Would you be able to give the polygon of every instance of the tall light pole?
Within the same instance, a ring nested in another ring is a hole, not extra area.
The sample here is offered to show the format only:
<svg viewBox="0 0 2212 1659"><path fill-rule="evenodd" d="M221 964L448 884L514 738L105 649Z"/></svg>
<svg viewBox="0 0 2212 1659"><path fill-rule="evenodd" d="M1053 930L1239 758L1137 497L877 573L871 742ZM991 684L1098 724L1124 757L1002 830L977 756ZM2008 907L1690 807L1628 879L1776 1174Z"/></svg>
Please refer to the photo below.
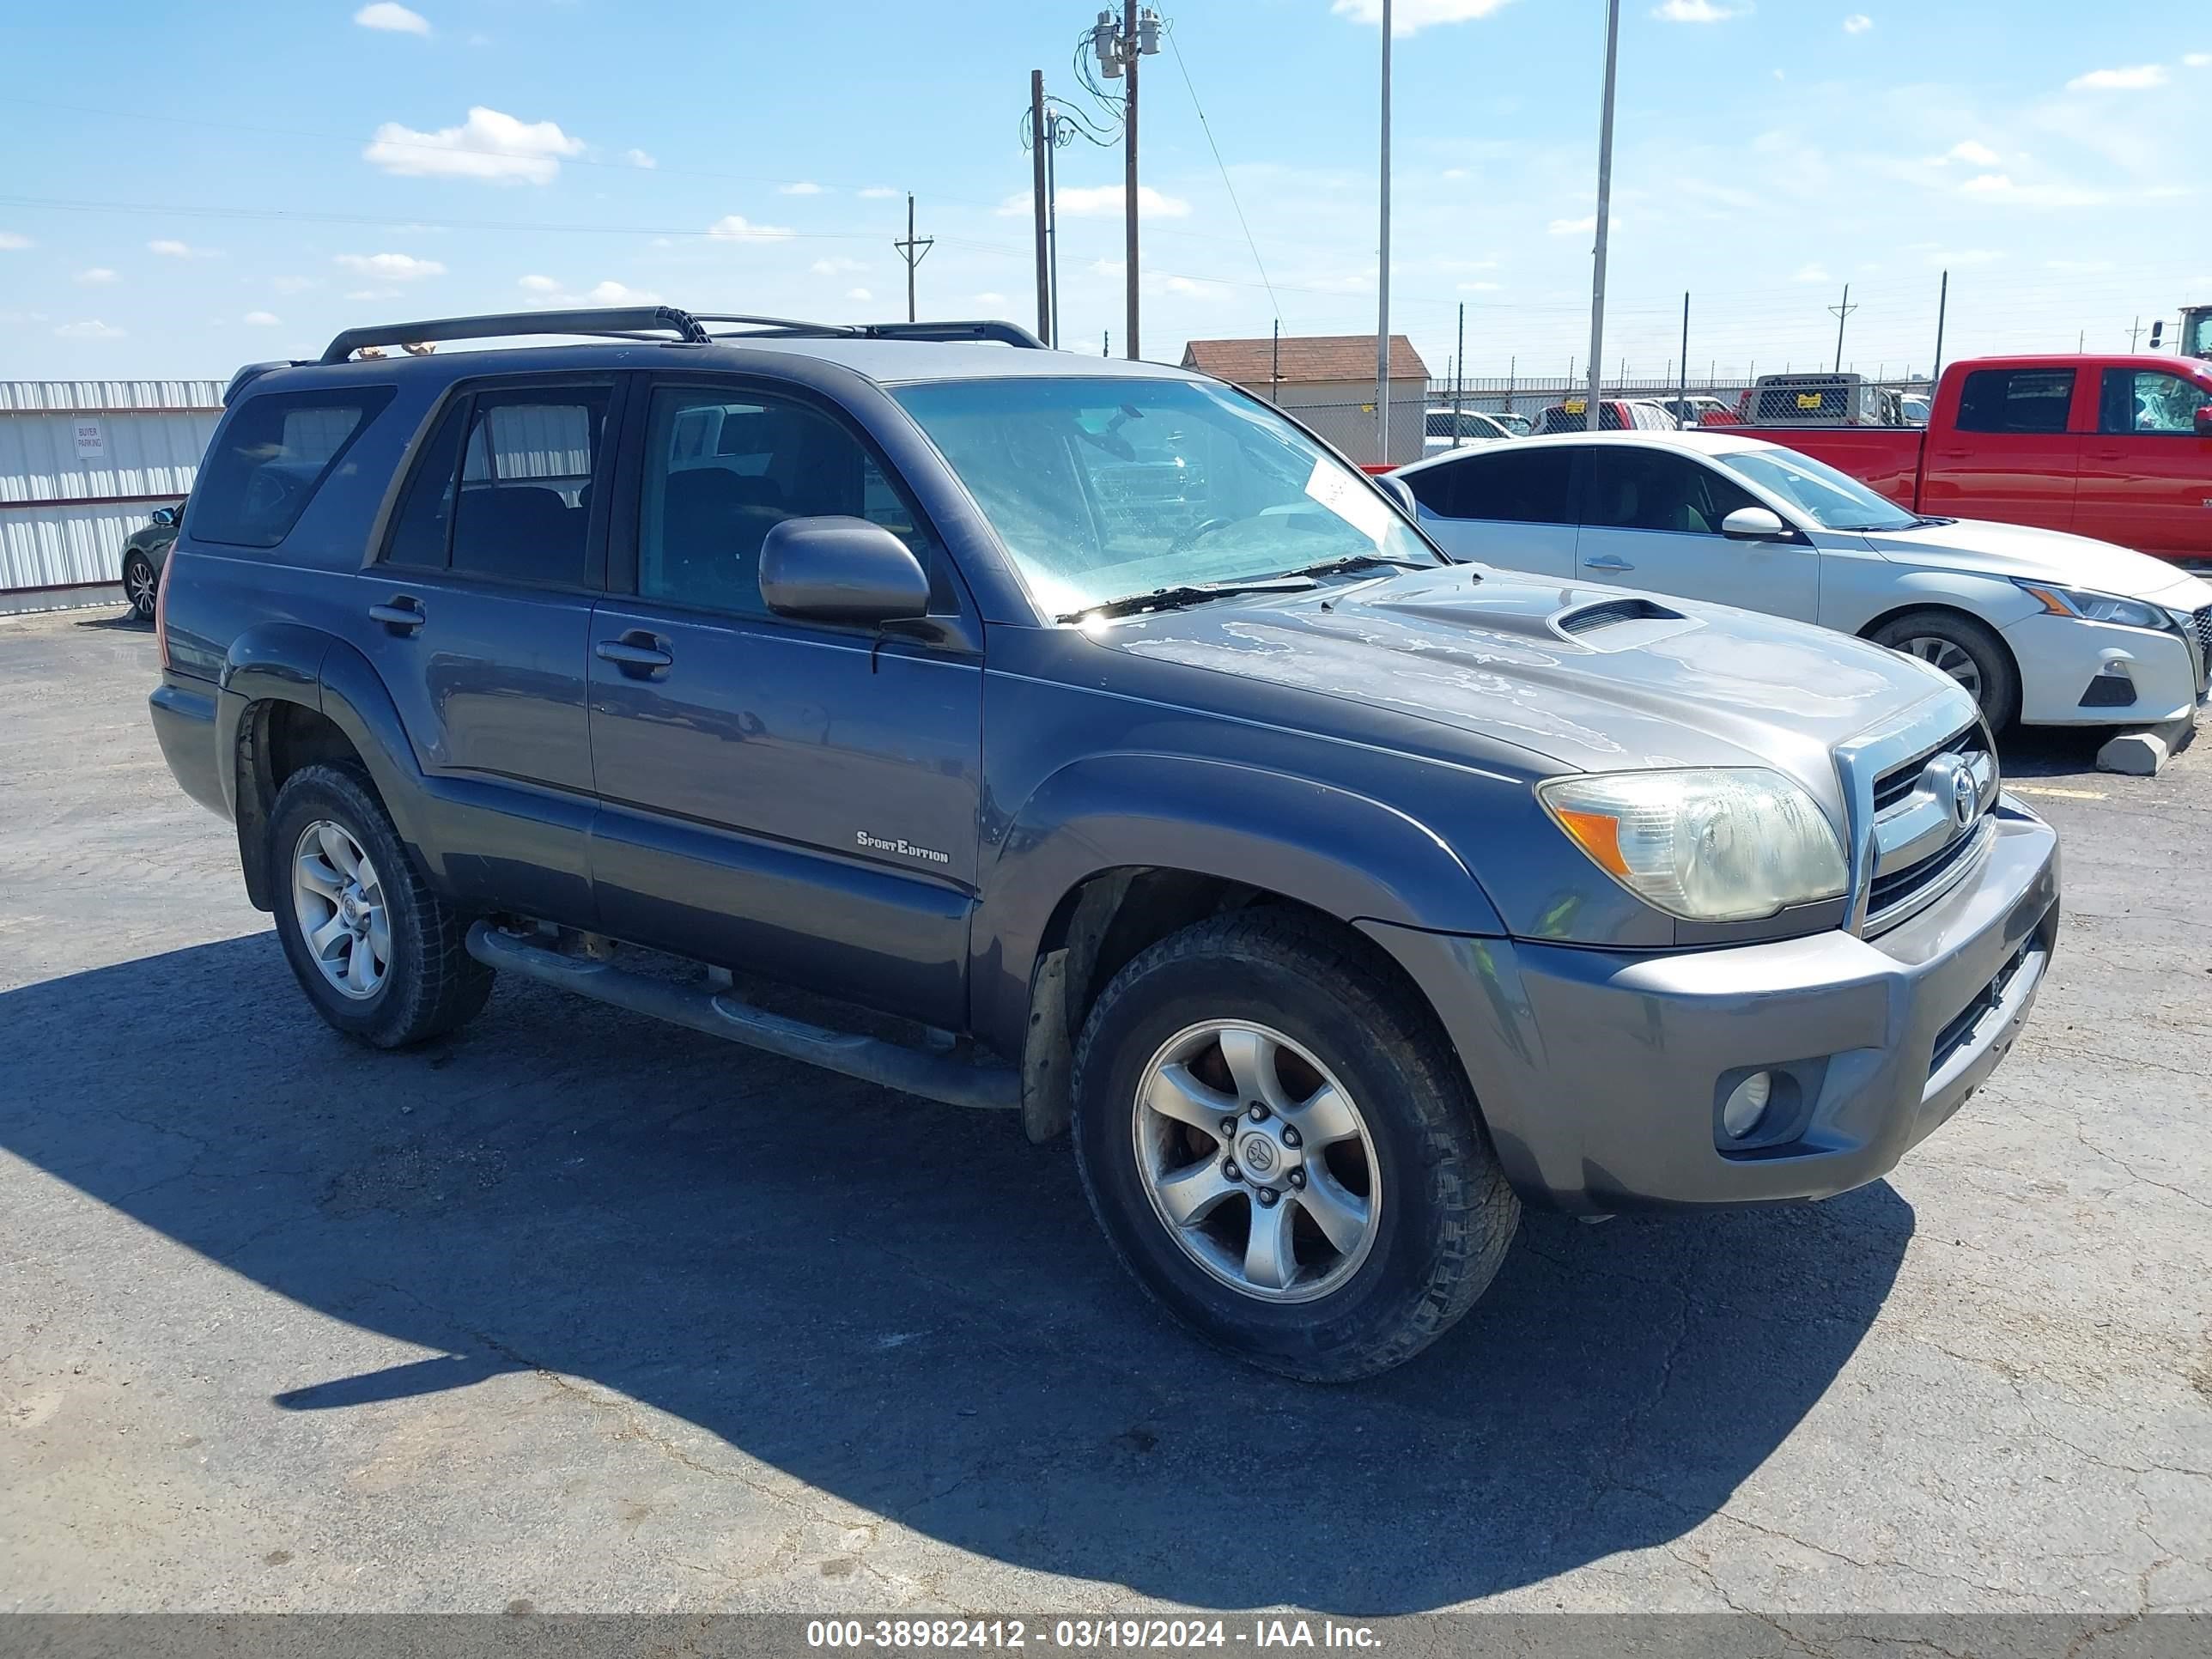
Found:
<svg viewBox="0 0 2212 1659"><path fill-rule="evenodd" d="M1030 118L1033 170L1035 259L1035 281L1037 312L1037 333L1048 344L1053 343L1048 242L1048 146L1049 143L1042 71L1032 70Z"/></svg>
<svg viewBox="0 0 2212 1659"><path fill-rule="evenodd" d="M1379 167L1379 218L1376 416L1377 419L1377 465L1389 465L1390 404L1389 313L1391 169L1390 158L1391 101L1392 0L1382 0L1381 95Z"/></svg>
<svg viewBox="0 0 2212 1659"><path fill-rule="evenodd" d="M1587 404L1588 430L1600 430L1606 275L1609 228L1609 204L1613 138L1620 0L1608 0L1600 139L1591 330Z"/></svg>

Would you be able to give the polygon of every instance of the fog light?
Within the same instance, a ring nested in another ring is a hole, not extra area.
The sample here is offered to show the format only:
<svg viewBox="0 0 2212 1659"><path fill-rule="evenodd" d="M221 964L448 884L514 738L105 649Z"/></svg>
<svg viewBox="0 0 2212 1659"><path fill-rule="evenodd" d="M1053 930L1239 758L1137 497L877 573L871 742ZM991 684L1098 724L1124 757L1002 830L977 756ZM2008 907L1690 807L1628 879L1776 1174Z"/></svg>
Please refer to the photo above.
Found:
<svg viewBox="0 0 2212 1659"><path fill-rule="evenodd" d="M1772 1097L1773 1073L1762 1071L1753 1073L1735 1086L1722 1107L1722 1126L1731 1138L1741 1140L1755 1132Z"/></svg>

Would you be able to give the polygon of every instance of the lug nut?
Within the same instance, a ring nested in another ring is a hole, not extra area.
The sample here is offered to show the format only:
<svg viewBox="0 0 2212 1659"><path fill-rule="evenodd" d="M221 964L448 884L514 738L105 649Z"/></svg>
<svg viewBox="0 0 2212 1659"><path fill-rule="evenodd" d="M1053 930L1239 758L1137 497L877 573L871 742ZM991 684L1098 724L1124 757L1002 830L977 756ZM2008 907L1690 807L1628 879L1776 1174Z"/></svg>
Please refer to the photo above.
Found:
<svg viewBox="0 0 2212 1659"><path fill-rule="evenodd" d="M1220 1125L1220 1134L1224 1140L1232 1139L1237 1133L1239 1127L1237 1120L1231 1115L1222 1120Z"/></svg>
<svg viewBox="0 0 2212 1659"><path fill-rule="evenodd" d="M1261 1103L1255 1102L1250 1104L1247 1114L1250 1121L1256 1123L1265 1121L1269 1115L1267 1108Z"/></svg>
<svg viewBox="0 0 2212 1659"><path fill-rule="evenodd" d="M1261 1207L1272 1208L1278 1202L1279 1195L1273 1188L1261 1188L1256 1190L1255 1195Z"/></svg>
<svg viewBox="0 0 2212 1659"><path fill-rule="evenodd" d="M1235 1182L1242 1178L1238 1167L1232 1159L1225 1159L1221 1166L1222 1173L1226 1179Z"/></svg>
<svg viewBox="0 0 2212 1659"><path fill-rule="evenodd" d="M1291 1186L1297 1189L1304 1189L1307 1184L1305 1174L1302 1170L1294 1169L1289 1172L1288 1179Z"/></svg>
<svg viewBox="0 0 2212 1659"><path fill-rule="evenodd" d="M1281 1133L1282 1142L1286 1147L1296 1148L1301 1145L1301 1138L1297 1131L1293 1127L1286 1125Z"/></svg>

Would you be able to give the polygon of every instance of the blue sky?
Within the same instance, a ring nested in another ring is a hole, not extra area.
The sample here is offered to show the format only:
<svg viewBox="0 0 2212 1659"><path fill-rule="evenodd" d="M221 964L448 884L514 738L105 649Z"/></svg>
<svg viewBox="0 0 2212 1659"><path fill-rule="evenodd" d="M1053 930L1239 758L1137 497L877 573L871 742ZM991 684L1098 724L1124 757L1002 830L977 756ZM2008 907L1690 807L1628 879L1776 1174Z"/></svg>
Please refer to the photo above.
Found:
<svg viewBox="0 0 2212 1659"><path fill-rule="evenodd" d="M108 0L97 7L23 6L0 30L11 116L0 137L0 378L222 375L242 361L311 354L349 323L636 295L690 307L856 319L902 315L904 191L938 244L920 268L922 314L1035 317L1021 121L1032 66L1060 95L1080 99L1069 57L1095 3L616 4L613 0L453 0L196 8ZM2102 9L2041 0L1624 0L1607 364L1657 374L1677 355L1681 293L1692 290L1692 362L1804 368L1832 355L1840 289L1853 285L1845 356L1864 370L1928 363L1940 270L1953 272L1948 351L2124 346L2130 322L2212 298L2203 118L2212 100L2212 21L2199 0L2130 0ZM1185 0L1166 5L1173 46L1144 65L1146 355L1172 358L1191 336L1372 331L1375 319L1377 0ZM1464 302L1471 374L1561 373L1585 349L1602 5L1595 0L1401 0L1397 8L1393 319L1442 374ZM1120 152L1079 144L1061 154L1063 327L1073 346L1121 333Z"/></svg>

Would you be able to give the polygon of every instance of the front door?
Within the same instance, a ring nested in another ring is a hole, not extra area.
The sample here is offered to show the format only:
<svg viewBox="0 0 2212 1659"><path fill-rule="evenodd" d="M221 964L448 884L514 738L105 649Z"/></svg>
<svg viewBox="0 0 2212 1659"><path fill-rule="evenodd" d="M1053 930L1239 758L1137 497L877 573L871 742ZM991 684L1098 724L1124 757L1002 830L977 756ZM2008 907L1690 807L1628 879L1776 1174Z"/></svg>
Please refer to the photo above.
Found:
<svg viewBox="0 0 2212 1659"><path fill-rule="evenodd" d="M2212 393L2197 381L2165 369L2110 368L2102 371L2097 433L2084 441L2075 527L2077 532L2168 558L2212 559L2212 437L2198 435L2196 412L2212 399Z"/></svg>
<svg viewBox="0 0 2212 1659"><path fill-rule="evenodd" d="M939 546L872 447L833 410L793 392L726 381L654 385L642 402L641 441L618 489L615 568L592 630L590 741L601 810L592 850L595 890L607 932L693 957L781 980L948 1028L964 1026L966 946L979 861L981 633ZM781 520L827 514L862 515L901 536L933 574L933 639L789 620L768 613L760 599L758 562L763 536Z"/></svg>
<svg viewBox="0 0 2212 1659"><path fill-rule="evenodd" d="M1930 515L1994 520L2064 531L2074 529L2077 474L2082 440L2070 422L2078 376L2074 368L1978 369L1965 375L1953 429L1932 429L1926 434L1920 510Z"/></svg>
<svg viewBox="0 0 2212 1659"><path fill-rule="evenodd" d="M1577 549L1579 572L1585 579L1685 598L1712 601L1807 622L1818 619L1820 554L1798 541L1747 542L1730 539L1720 532L1728 514L1762 504L1739 485L1692 456L1661 447L1594 443L1587 450L1588 478Z"/></svg>

